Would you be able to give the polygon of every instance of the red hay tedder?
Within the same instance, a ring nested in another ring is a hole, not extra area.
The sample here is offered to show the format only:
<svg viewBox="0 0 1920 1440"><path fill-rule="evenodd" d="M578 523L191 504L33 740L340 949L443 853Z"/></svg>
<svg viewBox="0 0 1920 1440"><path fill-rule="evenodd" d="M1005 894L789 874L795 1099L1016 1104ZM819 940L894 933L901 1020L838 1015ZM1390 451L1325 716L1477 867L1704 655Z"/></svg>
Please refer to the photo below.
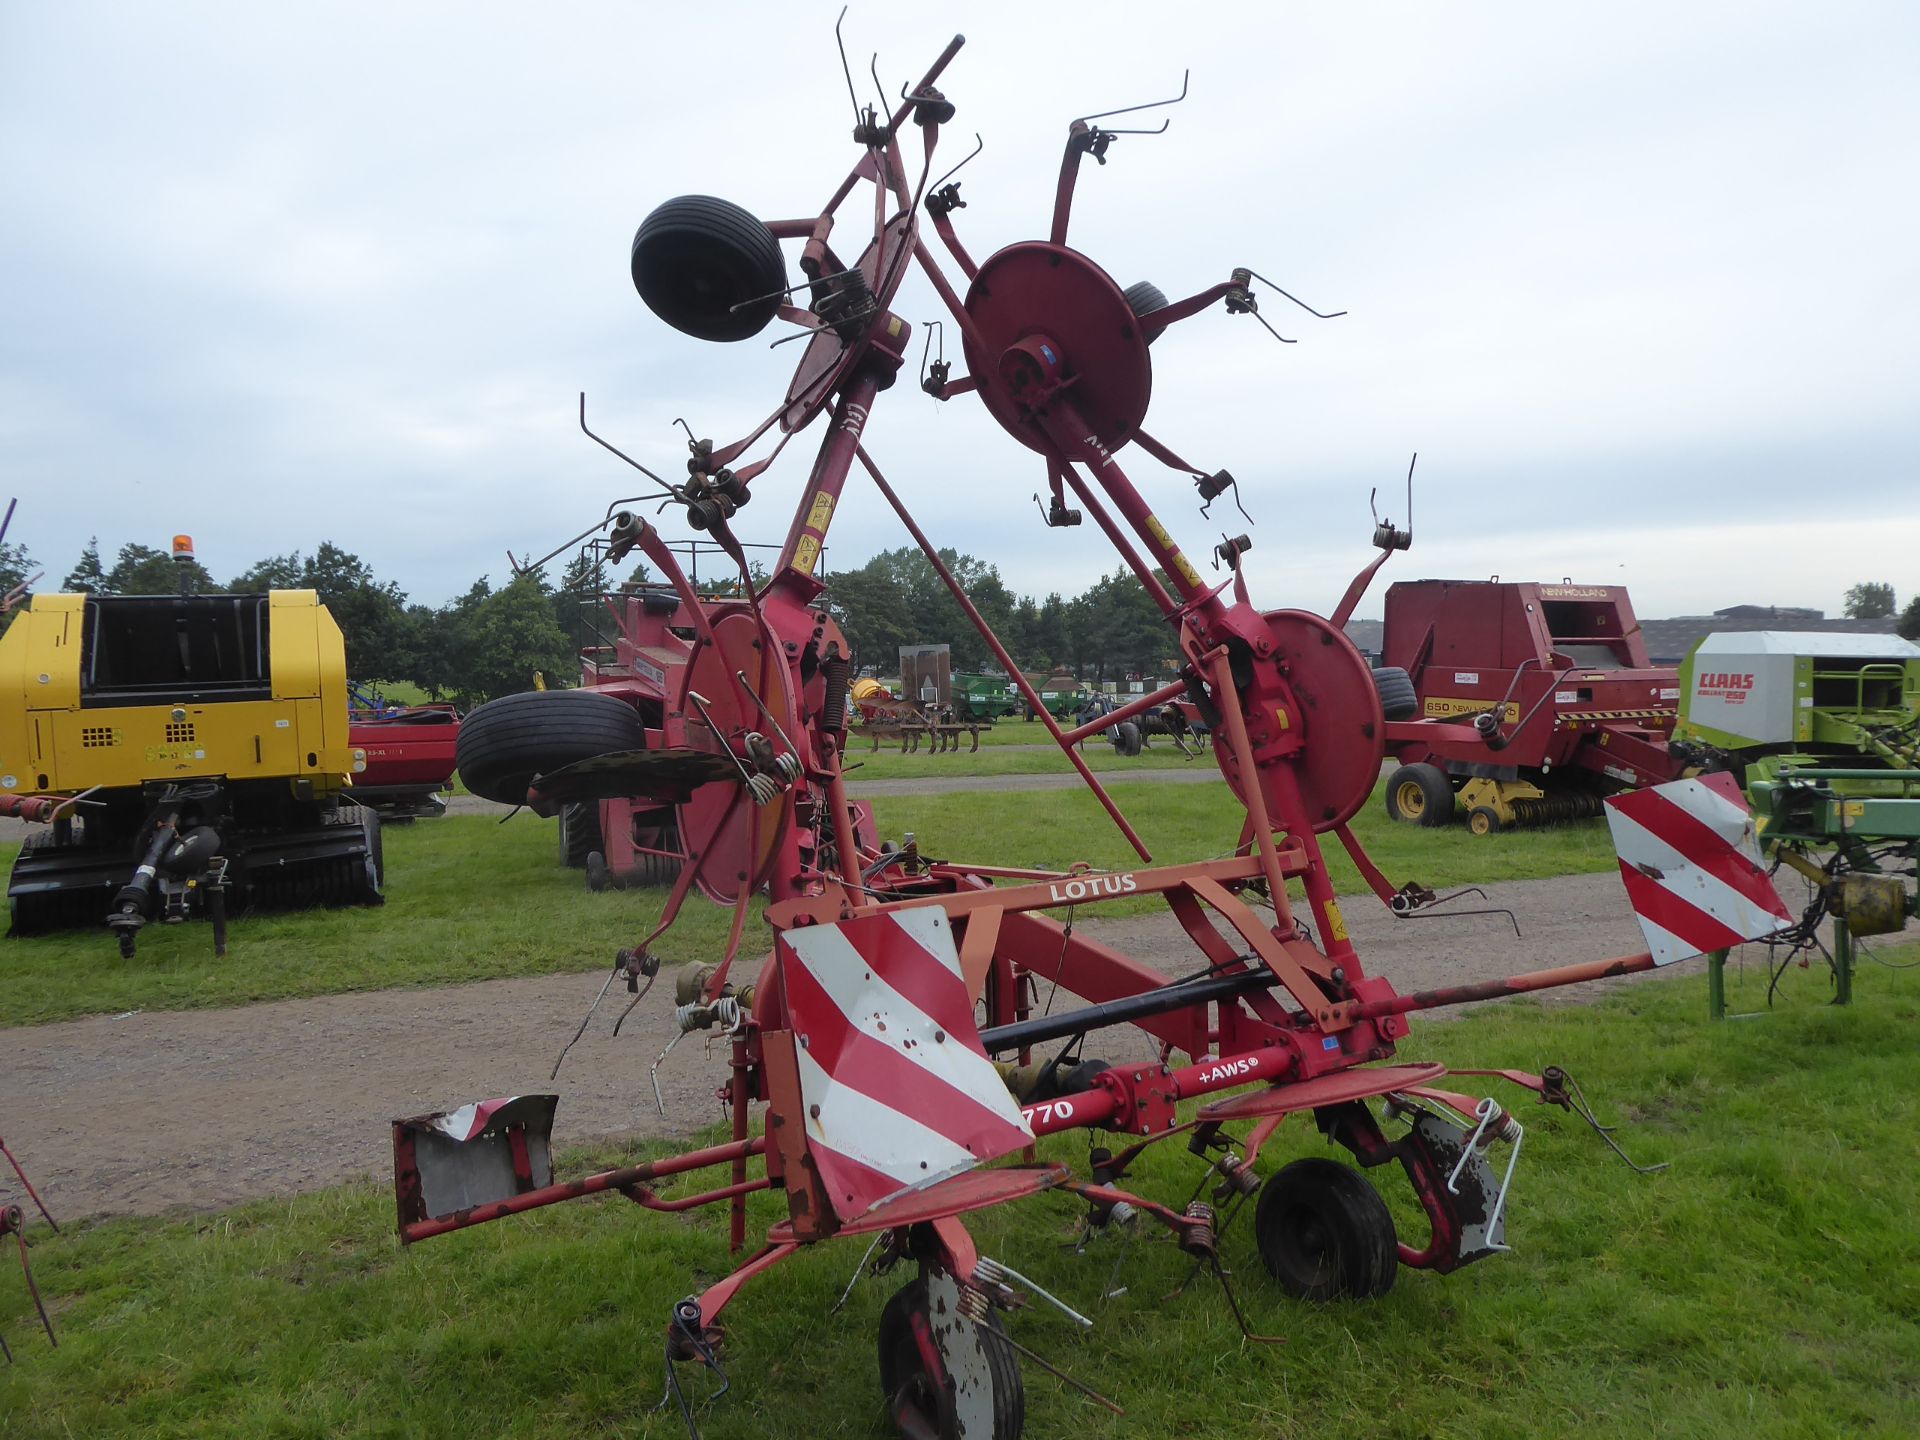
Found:
<svg viewBox="0 0 1920 1440"><path fill-rule="evenodd" d="M999 1318L1039 1289L974 1246L968 1213L1048 1191L1078 1196L1092 1225L1161 1224L1199 1264L1214 1262L1224 1217L1200 1200L1176 1209L1126 1189L1127 1172L1147 1146L1179 1135L1240 1205L1250 1197L1262 1260L1286 1292L1308 1299L1383 1295L1402 1265L1444 1273L1502 1250L1521 1124L1495 1101L1461 1091L1442 1064L1398 1059L1409 1012L1652 969L1649 952L1411 995L1367 971L1346 930L1321 846L1331 836L1397 914L1435 903L1432 891L1389 883L1348 829L1379 778L1387 731L1371 671L1341 629L1378 566L1409 539L1389 524L1333 617L1256 606L1238 569L1246 537L1221 545L1227 580L1208 585L1121 467L1125 446L1188 477L1209 503L1233 477L1193 466L1143 428L1152 387L1151 342L1169 326L1217 309L1258 318L1262 280L1245 268L1170 304L1150 285L1127 290L1066 241L1080 166L1127 134L1086 116L1069 127L1049 232L975 261L954 230L959 186L927 177L953 107L936 85L964 42L956 37L890 115L856 106L858 160L818 214L769 223L704 195L667 200L641 224L631 253L634 284L656 315L701 340L745 340L780 318L809 334L788 391L763 422L732 443L692 442L686 474L656 488L749 573L731 523L793 436L826 422L771 580L736 600L702 600L653 526L617 502L590 541L616 560L638 550L673 589L683 636L632 652L633 685L507 697L473 713L461 731L461 771L471 789L551 815L570 805L646 794L679 870L658 925L621 952L610 976L642 994L660 967L652 949L694 888L734 912L723 953L679 972L678 1031L718 1033L728 1041L731 1142L563 1183L551 1178L552 1096L520 1096L394 1123L400 1233L410 1242L585 1195L613 1192L655 1211L728 1206L734 1249L747 1249L747 1196L778 1190L787 1208L731 1275L671 1307L666 1338L670 1390L678 1361L719 1368L720 1317L744 1284L817 1240L867 1236L881 1268L909 1259L919 1271L885 1306L880 1335L882 1393L904 1435L1010 1440L1022 1430L1021 1347ZM878 842L843 784L851 654L825 607L816 561L856 466L899 518L1141 861L1125 873L1045 872L1009 863L948 863ZM894 295L917 266L950 312L967 368L928 363L920 388L940 401L971 394L1045 467L1054 525L1091 517L1167 618L1184 661L1178 681L1064 731L974 608L861 439L873 406L898 377L911 337ZM1206 719L1235 808L1221 837L1228 858L1161 867L1076 751L1075 742L1177 699ZM1141 895L1161 897L1194 942L1194 967L1179 979L1076 931L1049 912ZM1305 1115L1365 1167L1399 1164L1426 1214L1428 1234L1402 1242L1381 1196L1355 1167L1314 1157L1259 1178L1262 1146L1289 1115ZM1077 1128L1134 1137L1076 1168L1036 1158L1035 1138ZM1083 1052L1089 1034L1134 1025L1158 1047L1155 1061L1108 1064ZM768 891L773 950L745 976L736 969L752 895ZM1564 1075L1484 1070L1559 1105L1579 1106ZM1074 1009L1035 1014L1036 985L1077 996ZM670 1178L718 1171L694 1193L666 1193ZM791 285L780 244L797 246L803 282Z"/></svg>

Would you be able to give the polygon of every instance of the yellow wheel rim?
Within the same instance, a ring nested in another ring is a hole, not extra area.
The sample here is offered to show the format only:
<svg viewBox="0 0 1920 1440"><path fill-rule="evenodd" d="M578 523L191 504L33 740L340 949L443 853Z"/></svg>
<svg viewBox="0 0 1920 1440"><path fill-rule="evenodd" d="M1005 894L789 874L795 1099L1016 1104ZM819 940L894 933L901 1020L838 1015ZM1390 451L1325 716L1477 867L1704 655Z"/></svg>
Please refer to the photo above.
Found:
<svg viewBox="0 0 1920 1440"><path fill-rule="evenodd" d="M1476 814L1470 817L1470 829L1475 835L1482 836L1491 833L1492 825L1488 817L1484 814Z"/></svg>
<svg viewBox="0 0 1920 1440"><path fill-rule="evenodd" d="M1397 788L1395 794L1396 805L1403 816L1409 819L1417 819L1425 810L1425 795L1420 786L1412 780L1402 782Z"/></svg>

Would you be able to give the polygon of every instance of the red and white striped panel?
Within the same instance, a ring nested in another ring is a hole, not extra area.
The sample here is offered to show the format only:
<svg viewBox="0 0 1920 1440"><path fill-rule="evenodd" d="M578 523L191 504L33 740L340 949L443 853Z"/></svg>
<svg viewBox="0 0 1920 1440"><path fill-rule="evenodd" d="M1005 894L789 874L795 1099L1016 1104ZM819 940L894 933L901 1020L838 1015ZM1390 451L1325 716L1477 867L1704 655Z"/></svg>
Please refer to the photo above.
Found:
<svg viewBox="0 0 1920 1440"><path fill-rule="evenodd" d="M947 916L928 906L793 930L780 935L777 950L796 1052L809 1148L835 1212L842 1220L854 1219L895 1196L936 1183L1029 1145L1034 1136L981 1046Z"/></svg>
<svg viewBox="0 0 1920 1440"><path fill-rule="evenodd" d="M1605 803L1610 830L1629 897L1656 963L1662 965L1769 936L1793 921L1764 868L1753 819L1733 777L1724 773L1670 782L1608 798Z"/></svg>
<svg viewBox="0 0 1920 1440"><path fill-rule="evenodd" d="M466 1104L452 1111L439 1113L427 1118L426 1123L432 1128L459 1142L470 1141L482 1132L496 1114L507 1107L515 1104L521 1097L511 1096Z"/></svg>

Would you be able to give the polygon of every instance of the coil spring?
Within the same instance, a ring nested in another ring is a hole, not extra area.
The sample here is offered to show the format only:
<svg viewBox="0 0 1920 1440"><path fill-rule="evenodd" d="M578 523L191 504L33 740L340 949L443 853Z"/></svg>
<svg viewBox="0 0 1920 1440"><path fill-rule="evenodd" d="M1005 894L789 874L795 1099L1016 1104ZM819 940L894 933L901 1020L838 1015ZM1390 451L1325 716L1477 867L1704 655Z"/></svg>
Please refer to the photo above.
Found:
<svg viewBox="0 0 1920 1440"><path fill-rule="evenodd" d="M1204 1257L1213 1255L1217 1248L1217 1238L1214 1207L1206 1202L1196 1200L1187 1206L1178 1238L1181 1249L1192 1255Z"/></svg>
<svg viewBox="0 0 1920 1440"><path fill-rule="evenodd" d="M822 666L825 682L825 693L822 709L822 728L829 731L838 731L844 727L849 686L850 662L844 657L834 656L827 659Z"/></svg>
<svg viewBox="0 0 1920 1440"><path fill-rule="evenodd" d="M1510 1144L1517 1143L1522 1133L1522 1128L1510 1113L1503 1110L1498 1110L1494 1119L1487 1127L1488 1139L1498 1139Z"/></svg>
<svg viewBox="0 0 1920 1440"><path fill-rule="evenodd" d="M710 1003L694 1002L677 1006L674 1013L675 1021L680 1032L689 1033L697 1029L706 1029L716 1025L724 1031L731 1031L738 1027L742 1013L738 999L732 996L724 996Z"/></svg>
<svg viewBox="0 0 1920 1440"><path fill-rule="evenodd" d="M1603 797L1593 792L1576 791L1534 799L1513 800L1511 805L1517 824L1532 826L1593 817L1603 813Z"/></svg>

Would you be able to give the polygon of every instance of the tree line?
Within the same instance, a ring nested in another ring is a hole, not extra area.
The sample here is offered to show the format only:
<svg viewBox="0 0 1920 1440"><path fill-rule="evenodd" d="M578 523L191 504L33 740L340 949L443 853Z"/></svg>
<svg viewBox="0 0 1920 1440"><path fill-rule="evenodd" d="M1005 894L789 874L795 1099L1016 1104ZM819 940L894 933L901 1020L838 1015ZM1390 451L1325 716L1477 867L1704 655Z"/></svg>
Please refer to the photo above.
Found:
<svg viewBox="0 0 1920 1440"><path fill-rule="evenodd" d="M538 569L515 575L497 587L485 575L445 606L419 604L350 551L324 541L309 555L298 551L264 557L223 584L201 565L137 543L123 544L108 563L95 539L60 583L60 590L108 595L178 594L183 563L198 593L256 593L271 589L314 589L344 632L351 676L369 683L407 682L465 706L531 687L536 670L554 684L573 684L581 648L607 640L610 626L595 615L598 595L621 587L654 583L643 564L619 578L584 556L573 559L555 582ZM939 555L1022 669L1035 676L1061 670L1097 684L1137 674L1170 674L1176 662L1173 631L1129 571L1116 570L1070 598L1056 591L1041 597L1015 595L991 563L945 548ZM863 669L882 675L897 674L897 650L904 645L947 643L957 671L994 668L993 655L925 557L919 550L899 547L828 578L828 599ZM1869 619L1897 614L1893 586L1871 581L1848 590L1846 614ZM11 591L37 575L26 546L0 543L0 590ZM1920 640L1920 595L1899 612L1899 633ZM738 590L737 575L703 579L697 588L713 596ZM750 572L757 585L767 574L757 563Z"/></svg>
<svg viewBox="0 0 1920 1440"><path fill-rule="evenodd" d="M344 632L351 676L366 683L410 682L430 696L468 705L530 687L536 670L558 685L574 682L581 647L606 640L609 628L592 601L605 591L653 582L644 564L619 577L584 556L573 559L555 581L538 569L513 576L497 587L487 575L441 607L419 603L353 553L328 541L312 551L267 555L223 582L197 560L180 561L153 547L130 541L108 557L94 538L58 584L59 591L109 595L170 595L180 591L183 567L195 593L255 593L272 589L313 589ZM1095 682L1172 669L1174 634L1130 573L1118 571L1070 598L1056 592L1040 597L1015 595L993 565L949 549L939 553L1023 670L1038 675L1062 669ZM860 566L828 577L828 599L862 667L883 675L895 674L901 645L949 643L956 669L973 672L995 666L990 651L921 552L904 547L876 555ZM10 591L38 574L25 545L0 545L0 586ZM698 589L710 595L736 592L740 584L729 568L718 581L702 574ZM761 584L767 573L755 563L751 578ZM43 577L35 588L56 588Z"/></svg>

